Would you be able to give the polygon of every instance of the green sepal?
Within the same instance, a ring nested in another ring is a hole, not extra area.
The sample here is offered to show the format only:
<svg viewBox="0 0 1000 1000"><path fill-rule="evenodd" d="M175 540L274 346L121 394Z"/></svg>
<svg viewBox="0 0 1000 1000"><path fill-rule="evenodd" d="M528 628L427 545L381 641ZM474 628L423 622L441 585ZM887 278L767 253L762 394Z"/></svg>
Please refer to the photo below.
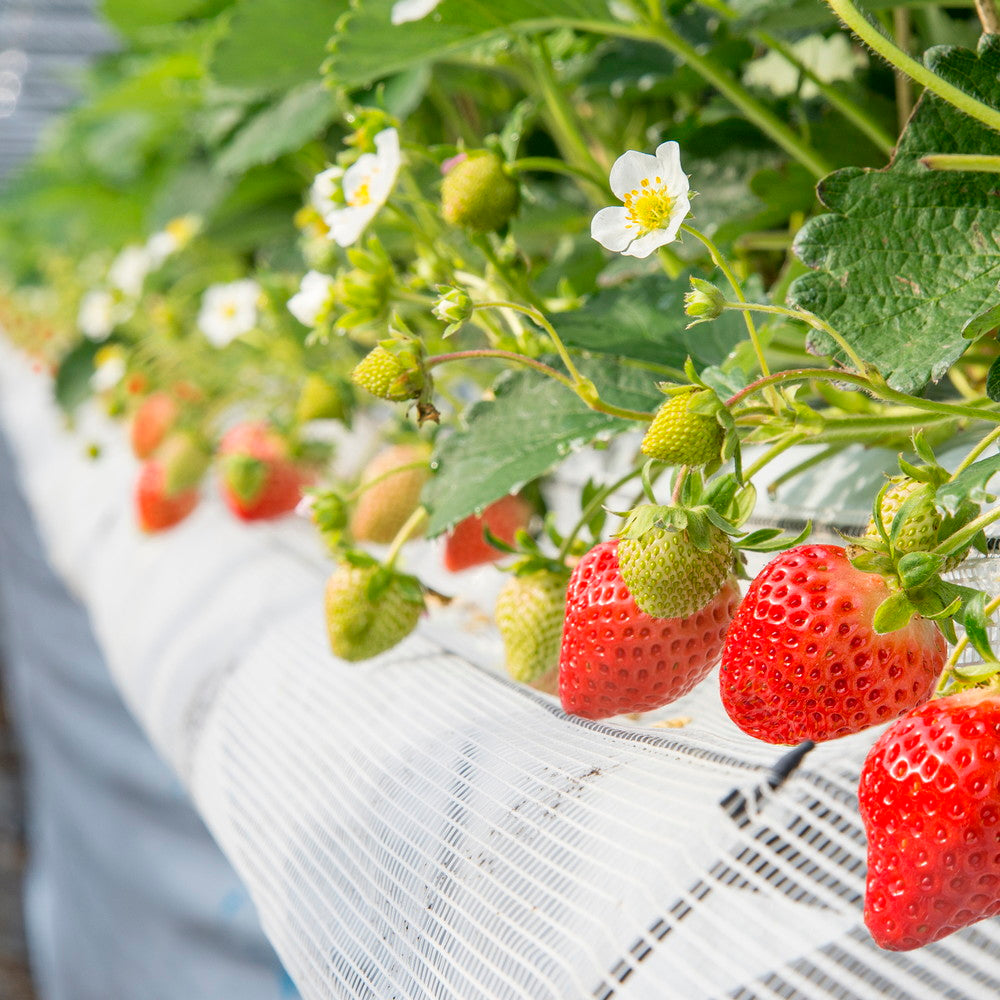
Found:
<svg viewBox="0 0 1000 1000"><path fill-rule="evenodd" d="M895 549L899 536L906 526L913 512L926 503L927 495L921 490L907 498L900 506L894 516L889 531L888 540L891 547Z"/></svg>
<svg viewBox="0 0 1000 1000"><path fill-rule="evenodd" d="M707 521L704 517L693 516L689 516L687 522L687 534L689 539L696 549L706 553L712 551L712 543Z"/></svg>
<svg viewBox="0 0 1000 1000"><path fill-rule="evenodd" d="M885 553L864 548L859 545L860 552L849 553L849 560L852 566L862 572L873 573L888 577L896 571L892 558Z"/></svg>
<svg viewBox="0 0 1000 1000"><path fill-rule="evenodd" d="M952 618L977 591L933 576L927 584L907 590L907 594L917 611L922 617L937 621Z"/></svg>
<svg viewBox="0 0 1000 1000"><path fill-rule="evenodd" d="M726 518L710 507L699 508L699 513L703 513L703 516L721 531L730 536L737 537L742 534L741 530Z"/></svg>
<svg viewBox="0 0 1000 1000"><path fill-rule="evenodd" d="M920 587L928 582L939 573L946 561L943 556L928 552L912 552L904 555L900 558L896 566L896 571L903 589L907 590Z"/></svg>
<svg viewBox="0 0 1000 1000"><path fill-rule="evenodd" d="M878 634L887 634L905 627L918 611L904 591L896 591L883 601L875 611L872 624L874 631Z"/></svg>
<svg viewBox="0 0 1000 1000"><path fill-rule="evenodd" d="M912 436L911 440L915 453L925 462L933 466L937 466L937 459L929 443L923 430L918 430Z"/></svg>
<svg viewBox="0 0 1000 1000"><path fill-rule="evenodd" d="M990 480L1000 469L1000 454L976 462L961 472L951 480L938 487L935 494L935 501L946 513L955 514L964 499L975 503L991 502L995 498L985 490Z"/></svg>
<svg viewBox="0 0 1000 1000"><path fill-rule="evenodd" d="M986 663L997 665L999 662L992 648L988 636L988 627L990 622L985 612L986 600L986 594L980 591L966 601L961 611L961 621L967 638L969 642Z"/></svg>
<svg viewBox="0 0 1000 1000"><path fill-rule="evenodd" d="M802 531L792 539L783 534L781 529L761 529L748 535L733 544L738 550L748 550L764 553L769 552L782 551L800 544L811 534L812 526L811 522L807 522ZM757 541L757 536L761 536L771 532L771 538L763 538Z"/></svg>
<svg viewBox="0 0 1000 1000"><path fill-rule="evenodd" d="M246 454L227 455L223 460L223 473L226 483L236 496L244 503L251 504L258 497L263 489L267 475L267 465L261 460Z"/></svg>
<svg viewBox="0 0 1000 1000"><path fill-rule="evenodd" d="M484 537L487 543L500 551L510 554L517 553L519 549L496 536L488 527L484 525L482 531Z"/></svg>
<svg viewBox="0 0 1000 1000"><path fill-rule="evenodd" d="M957 665L951 671L952 675L966 682L971 686L982 683L995 677L1000 671L1000 664L995 661L984 663Z"/></svg>

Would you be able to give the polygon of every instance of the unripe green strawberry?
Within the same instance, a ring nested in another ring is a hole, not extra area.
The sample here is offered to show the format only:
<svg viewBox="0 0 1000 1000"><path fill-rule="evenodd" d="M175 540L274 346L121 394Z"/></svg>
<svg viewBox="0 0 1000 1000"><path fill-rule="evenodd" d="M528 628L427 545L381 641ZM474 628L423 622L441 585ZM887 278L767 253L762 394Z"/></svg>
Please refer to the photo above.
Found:
<svg viewBox="0 0 1000 1000"><path fill-rule="evenodd" d="M423 387L423 378L419 369L408 368L390 351L381 345L377 345L353 370L350 377L352 381L378 398L399 402L417 398Z"/></svg>
<svg viewBox="0 0 1000 1000"><path fill-rule="evenodd" d="M653 527L637 538L622 538L618 548L618 559L621 576L640 610L656 618L684 618L703 608L714 598L733 571L736 557L728 537L712 524L708 526L710 549L704 552L694 545L687 531Z"/></svg>
<svg viewBox="0 0 1000 1000"><path fill-rule="evenodd" d="M308 374L303 384L296 405L295 416L296 422L303 423L320 419L342 419L346 413L344 396L339 387L316 372Z"/></svg>
<svg viewBox="0 0 1000 1000"><path fill-rule="evenodd" d="M371 460L362 472L359 486L360 494L351 516L350 530L355 540L385 544L390 543L418 506L423 488L430 475L429 462L431 450L427 443L389 446Z"/></svg>
<svg viewBox="0 0 1000 1000"><path fill-rule="evenodd" d="M911 510L895 542L896 549L901 553L931 550L937 543L937 532L943 518L933 503L933 490L930 485L904 476L892 478L892 486L883 494L880 509L883 525L888 533L891 529L893 522L902 505L913 497L922 496L921 502ZM880 536L873 517L869 522L864 534L866 538L879 539Z"/></svg>
<svg viewBox="0 0 1000 1000"><path fill-rule="evenodd" d="M423 600L414 589L414 580L389 571L376 563L360 566L344 561L328 579L325 592L325 611L328 636L332 652L341 659L353 662L368 659L394 647L414 630L424 607Z"/></svg>
<svg viewBox="0 0 1000 1000"><path fill-rule="evenodd" d="M504 642L507 670L513 679L553 693L558 683L558 668L568 575L546 569L539 569L509 578L498 596L495 608L495 619Z"/></svg>
<svg viewBox="0 0 1000 1000"><path fill-rule="evenodd" d="M694 390L674 395L660 406L641 443L641 451L648 456L673 465L695 467L703 466L719 458L724 436L723 429L713 416L691 411L691 405L708 395L707 391Z"/></svg>
<svg viewBox="0 0 1000 1000"><path fill-rule="evenodd" d="M447 172L442 185L442 215L447 223L480 232L494 231L505 225L517 210L520 198L519 187L497 155L484 151L470 153Z"/></svg>

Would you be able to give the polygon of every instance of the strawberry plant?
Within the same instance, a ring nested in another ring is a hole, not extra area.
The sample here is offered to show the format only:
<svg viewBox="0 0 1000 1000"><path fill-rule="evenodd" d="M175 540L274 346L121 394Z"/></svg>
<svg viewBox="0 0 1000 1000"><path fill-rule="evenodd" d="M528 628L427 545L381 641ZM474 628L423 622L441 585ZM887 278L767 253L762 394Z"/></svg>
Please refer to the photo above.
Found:
<svg viewBox="0 0 1000 1000"><path fill-rule="evenodd" d="M918 62L849 0L751 4L570 0L471 5L455 0L334 0L300 5L299 20L265 16L271 7L223 0L208 5L113 5L129 57L109 57L90 78L86 100L0 198L1 319L7 334L30 354L68 416L86 402L126 421L141 471L136 499L141 527L161 531L193 511L200 478L213 455L225 504L242 521L304 512L335 563L326 588L325 627L334 657L354 663L390 650L416 628L430 593L413 538L441 539L445 569L508 572L494 611L509 675L590 720L656 710L690 693L718 665L723 706L738 730L775 745L828 740L888 723L862 775L861 800L872 851L867 923L882 947L917 947L996 911L996 842L989 839L997 789L966 761L993 759L993 701L1000 665L989 640L1000 597L956 582L952 570L989 548L1000 437L999 260L1000 21L993 3L895 12ZM805 522L785 533L758 517L764 489L792 507L829 479L830 461L862 448L880 456L886 479L868 489L869 522L836 545L810 543ZM920 814L929 806L969 818L969 847L943 826L926 889L895 892L922 863ZM755 552L773 559L747 583ZM974 729L966 747L939 734ZM590 457L582 485L572 457ZM142 132L122 143L121 120ZM356 453L378 456L358 473Z"/></svg>

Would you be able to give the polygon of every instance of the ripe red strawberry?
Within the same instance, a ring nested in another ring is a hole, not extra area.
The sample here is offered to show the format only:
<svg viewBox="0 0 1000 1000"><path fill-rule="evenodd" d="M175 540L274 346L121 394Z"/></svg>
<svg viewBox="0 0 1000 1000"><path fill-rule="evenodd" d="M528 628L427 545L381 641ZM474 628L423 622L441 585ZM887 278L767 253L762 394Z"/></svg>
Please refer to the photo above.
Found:
<svg viewBox="0 0 1000 1000"><path fill-rule="evenodd" d="M565 711L591 719L655 709L685 695L709 673L722 649L726 630L739 601L739 592L735 579L728 579L715 598L699 611L685 618L654 618L639 610L621 577L617 557L618 540L599 543L584 556L574 570L568 587L559 671L559 693Z"/></svg>
<svg viewBox="0 0 1000 1000"><path fill-rule="evenodd" d="M496 560L502 557L504 553L489 543L484 534L485 527L497 538L509 544L513 544L517 531L527 528L533 512L531 505L519 495L510 494L485 507L481 515L472 515L459 522L446 537L443 560L446 569L455 572Z"/></svg>
<svg viewBox="0 0 1000 1000"><path fill-rule="evenodd" d="M198 504L199 492L197 486L188 486L175 492L168 491L166 484L167 474L165 463L159 458L148 459L142 466L136 485L135 500L138 523L143 532L155 533L172 527L188 516Z"/></svg>
<svg viewBox="0 0 1000 1000"><path fill-rule="evenodd" d="M399 531L417 508L423 488L430 475L429 463L431 447L423 442L412 444L394 445L383 450L370 461L362 472L359 484L360 495L352 512L349 529L355 540L384 544L391 543Z"/></svg>
<svg viewBox="0 0 1000 1000"><path fill-rule="evenodd" d="M293 510L301 497L302 489L313 481L312 471L293 459L286 440L265 422L245 422L232 427L222 438L217 452L221 461L221 492L228 507L242 520L255 520L276 518Z"/></svg>
<svg viewBox="0 0 1000 1000"><path fill-rule="evenodd" d="M510 577L500 592L495 607L495 619L504 643L507 671L513 679L553 693L557 685L560 647L563 626L567 579L566 574L541 568Z"/></svg>
<svg viewBox="0 0 1000 1000"><path fill-rule="evenodd" d="M393 647L413 631L424 608L424 603L419 584L414 578L397 573L374 562L356 565L348 561L338 566L328 580L325 592L325 611L328 636L333 653L342 659L353 662L370 658Z"/></svg>
<svg viewBox="0 0 1000 1000"><path fill-rule="evenodd" d="M138 459L148 458L162 442L166 435L176 422L179 414L178 402L170 395L164 392L153 392L137 408L131 420L130 433L131 448Z"/></svg>
<svg viewBox="0 0 1000 1000"><path fill-rule="evenodd" d="M1000 914L1000 694L994 689L977 689L934 700L914 710L886 730L870 751L860 778L859 804L868 839L868 869L864 919L877 944L889 950L909 950L933 942L971 923Z"/></svg>
<svg viewBox="0 0 1000 1000"><path fill-rule="evenodd" d="M917 617L895 632L879 636L872 627L873 614L891 592L881 576L854 569L841 546L806 544L789 549L775 557L753 581L728 631L720 674L722 701L731 719L745 732L767 742L781 744L828 740L894 719L930 698L947 656L945 639L935 622Z"/></svg>

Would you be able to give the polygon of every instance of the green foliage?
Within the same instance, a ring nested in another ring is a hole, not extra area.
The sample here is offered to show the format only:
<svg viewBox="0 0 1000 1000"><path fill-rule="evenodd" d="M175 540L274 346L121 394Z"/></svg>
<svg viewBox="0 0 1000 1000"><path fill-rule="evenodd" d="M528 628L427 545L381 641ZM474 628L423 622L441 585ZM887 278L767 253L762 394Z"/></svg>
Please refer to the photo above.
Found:
<svg viewBox="0 0 1000 1000"><path fill-rule="evenodd" d="M502 376L494 389L494 399L476 404L467 412L465 428L440 439L433 460L437 474L429 481L424 498L432 514L427 534L438 535L465 517L548 472L573 451L631 429L635 426L624 420L589 409L575 394L535 372L519 371ZM605 360L580 365L582 373L595 381L604 398L618 405L650 412L663 400L650 374ZM511 441L519 442L517 448L510 448Z"/></svg>
<svg viewBox="0 0 1000 1000"><path fill-rule="evenodd" d="M831 322L866 361L875 364L895 388L911 392L940 377L969 345L963 334L964 323L993 299L1000 270L997 235L1000 230L1000 208L996 196L996 179L988 174L928 171L919 161L927 154L957 152L1000 155L1000 136L934 96L926 93L903 135L891 167L880 171L844 170L828 176L818 189L823 203L832 213L810 221L796 239L796 253L817 272L799 278L790 289L791 300ZM955 48L930 50L926 60L929 67L946 79L992 105L1000 108L1000 38L987 38L978 54ZM824 334L814 333L808 343L818 353L844 357Z"/></svg>

